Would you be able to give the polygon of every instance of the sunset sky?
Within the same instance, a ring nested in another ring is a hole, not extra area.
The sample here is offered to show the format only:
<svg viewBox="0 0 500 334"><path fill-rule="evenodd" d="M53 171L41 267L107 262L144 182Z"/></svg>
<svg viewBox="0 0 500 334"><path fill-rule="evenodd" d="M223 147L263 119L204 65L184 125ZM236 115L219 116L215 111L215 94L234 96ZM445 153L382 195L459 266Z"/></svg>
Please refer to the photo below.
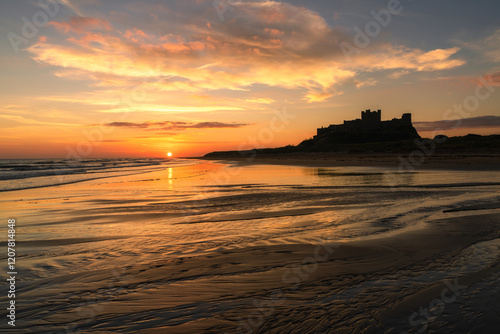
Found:
<svg viewBox="0 0 500 334"><path fill-rule="evenodd" d="M453 135L500 134L500 3L496 1L395 1L352 0L268 1L182 0L161 1L49 0L0 1L0 158L67 158L164 156L170 151L176 156L198 156L212 151L284 146L297 143L314 135L317 127L357 118L363 109L382 109L382 118L388 120L411 111L415 127L422 136L431 137L438 133Z"/></svg>

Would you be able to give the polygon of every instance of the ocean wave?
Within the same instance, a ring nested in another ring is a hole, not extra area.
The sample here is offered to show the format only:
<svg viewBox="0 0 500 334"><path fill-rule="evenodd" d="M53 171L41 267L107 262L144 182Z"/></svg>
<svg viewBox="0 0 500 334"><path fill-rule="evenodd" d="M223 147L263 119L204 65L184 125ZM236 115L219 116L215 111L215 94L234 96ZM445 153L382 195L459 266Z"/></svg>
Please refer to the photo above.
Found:
<svg viewBox="0 0 500 334"><path fill-rule="evenodd" d="M6 191L36 188L67 184L97 179L151 171L156 168L166 168L187 165L194 163L193 161L182 159L159 159L150 158L146 159L98 159L76 160L0 160L0 191Z"/></svg>

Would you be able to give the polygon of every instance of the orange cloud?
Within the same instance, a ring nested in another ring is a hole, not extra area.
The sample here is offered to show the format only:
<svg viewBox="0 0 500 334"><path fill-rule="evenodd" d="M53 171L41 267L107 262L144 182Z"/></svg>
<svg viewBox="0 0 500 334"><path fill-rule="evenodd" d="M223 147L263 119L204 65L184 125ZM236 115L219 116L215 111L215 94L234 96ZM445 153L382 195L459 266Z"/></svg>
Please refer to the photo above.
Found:
<svg viewBox="0 0 500 334"><path fill-rule="evenodd" d="M373 70L400 69L418 71L428 71L448 69L464 65L466 61L459 59L451 59L460 49L456 47L448 49L438 49L425 52L419 49L413 49L402 46L395 47L386 45L380 46L378 50L373 50L365 54L361 54L354 59L355 65L364 67ZM408 73L408 71L402 73Z"/></svg>
<svg viewBox="0 0 500 334"><path fill-rule="evenodd" d="M455 48L426 51L399 46L381 45L363 50L353 63L346 62L339 46L340 41L349 37L339 30L332 29L319 14L308 9L274 1L256 2L232 2L234 9L232 19L224 22L212 22L208 25L203 18L194 18L181 27L187 32L180 35L159 30L153 32L135 27L122 32L117 30L108 22L97 18L73 17L67 22L53 22L53 26L68 36L62 40L40 40L28 49L37 61L64 68L74 73L81 71L87 72L102 85L118 86L136 84L138 80L144 80L143 86L152 91L175 91L196 92L225 89L232 90L247 90L256 84L300 90L308 102L323 101L335 95L341 83L356 76L360 72L393 69L412 71L430 71L447 69L462 65L464 61L452 58L459 49Z"/></svg>
<svg viewBox="0 0 500 334"><path fill-rule="evenodd" d="M271 104L276 102L276 101L270 98L247 98L243 100L251 103L267 104Z"/></svg>
<svg viewBox="0 0 500 334"><path fill-rule="evenodd" d="M498 73L489 74L484 76L484 81L478 83L479 85L484 86L486 81L487 85L494 86L500 86L500 72L496 72Z"/></svg>

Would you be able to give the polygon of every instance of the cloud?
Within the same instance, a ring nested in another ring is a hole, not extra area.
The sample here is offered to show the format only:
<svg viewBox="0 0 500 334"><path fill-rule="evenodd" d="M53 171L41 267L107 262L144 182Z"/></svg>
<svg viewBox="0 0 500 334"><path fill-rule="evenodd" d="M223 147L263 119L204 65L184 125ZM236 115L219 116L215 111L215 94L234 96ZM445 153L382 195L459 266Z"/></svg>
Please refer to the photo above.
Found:
<svg viewBox="0 0 500 334"><path fill-rule="evenodd" d="M189 101L191 105L177 105L184 101L180 99L162 102L162 104L145 102L128 105L126 98L122 96L123 91L105 91L106 99L97 95L103 92L84 94L73 94L70 96L43 96L37 97L37 100L75 104L76 103L88 106L98 107L97 111L104 113L150 112L159 113L180 113L226 111L240 111L245 110L241 107L225 105L221 103L228 103L224 101L218 101L222 104L215 104L211 101L205 102L206 98L198 98L194 101ZM150 99L156 100L151 94ZM114 96L110 100L109 96ZM195 105L196 102L199 104Z"/></svg>
<svg viewBox="0 0 500 334"><path fill-rule="evenodd" d="M493 34L487 37L484 41L485 46L486 50L486 56L490 58L492 61L496 62L500 62L500 29L497 29Z"/></svg>
<svg viewBox="0 0 500 334"><path fill-rule="evenodd" d="M66 33L73 32L77 33L82 34L89 31L98 30L105 30L109 31L112 30L111 24L107 21L102 19L87 17L76 16L72 16L70 20L65 22L58 22L52 21L47 24L51 25L60 30Z"/></svg>
<svg viewBox="0 0 500 334"><path fill-rule="evenodd" d="M463 65L464 61L452 58L459 48L425 50L375 43L354 58L354 62L347 62L339 46L342 41L353 39L341 29L335 29L329 26L320 14L306 8L275 1L240 1L231 3L233 10L227 20L221 22L217 17L211 1L198 3L200 15L176 14L183 18L176 22L174 16L169 23L159 18L153 19L153 23L134 21L123 32L110 22L95 18L74 16L69 21L52 23L64 36L40 40L28 49L36 61L70 70L69 76L83 71L103 85L116 86L134 86L140 79L145 89L159 92L166 91L199 92L219 90L248 90L256 84L302 91L303 98L309 102L320 102L335 96L343 82L356 77L360 73L386 70L427 71L443 70Z"/></svg>
<svg viewBox="0 0 500 334"><path fill-rule="evenodd" d="M484 78L488 83L489 85L494 86L500 86L500 72L496 72L496 73L489 74L484 76Z"/></svg>
<svg viewBox="0 0 500 334"><path fill-rule="evenodd" d="M80 8L76 5L75 5L74 1L66 0L59 0L60 3L68 7L69 8L78 15L81 16L83 16L83 14Z"/></svg>
<svg viewBox="0 0 500 334"><path fill-rule="evenodd" d="M17 123L21 124L32 125L55 126L64 126L66 127L71 126L75 126L76 124L57 122L53 122L41 121L19 115L7 115L3 114L5 115L0 115L0 118Z"/></svg>
<svg viewBox="0 0 500 334"><path fill-rule="evenodd" d="M107 109L102 109L98 111L105 113L126 113L131 111L138 112L144 112L167 113L182 113L201 112L224 111L240 111L245 109L239 107L221 106L214 105L212 106L173 106L157 105L144 103L136 105L131 108L129 106L119 107Z"/></svg>
<svg viewBox="0 0 500 334"><path fill-rule="evenodd" d="M315 102L320 102L328 99L335 95L330 93L324 92L315 92L311 91L305 96L305 100L310 103Z"/></svg>
<svg viewBox="0 0 500 334"><path fill-rule="evenodd" d="M114 122L105 124L105 126L112 127L132 128L136 129L153 130L155 131L160 130L174 130L197 129L209 129L232 128L238 128L250 125L248 124L227 123L219 122L200 122L196 123L175 121L163 121L159 122L151 121L139 123L129 122Z"/></svg>
<svg viewBox="0 0 500 334"><path fill-rule="evenodd" d="M500 62L500 28L494 31L489 35L483 38L471 41L455 40L454 42L468 49L472 50L476 52L478 57L484 60L497 63Z"/></svg>
<svg viewBox="0 0 500 334"><path fill-rule="evenodd" d="M393 78L394 79L399 79L401 77L410 73L410 71L406 70L400 70L402 71L397 71L390 74L389 73L389 77Z"/></svg>
<svg viewBox="0 0 500 334"><path fill-rule="evenodd" d="M254 103L265 104L271 104L277 102L273 99L269 98L247 98L243 100L246 102Z"/></svg>
<svg viewBox="0 0 500 334"><path fill-rule="evenodd" d="M237 128L249 125L247 124L235 124L231 123L211 122L202 122L195 124L191 125L183 126L183 128Z"/></svg>
<svg viewBox="0 0 500 334"><path fill-rule="evenodd" d="M419 131L429 131L448 130L452 129L475 128L500 128L500 116L479 116L481 117L466 118L454 120L443 120L431 122L413 122L415 128Z"/></svg>
<svg viewBox="0 0 500 334"><path fill-rule="evenodd" d="M457 47L446 49L436 49L427 52L419 49L413 49L403 46L397 46L385 45L385 47L381 46L373 49L369 52L354 57L354 65L364 67L368 70L392 70L390 69L400 70L396 73L408 74L410 70L417 71L431 71L449 69L464 65L466 61L459 59L450 58L461 49Z"/></svg>

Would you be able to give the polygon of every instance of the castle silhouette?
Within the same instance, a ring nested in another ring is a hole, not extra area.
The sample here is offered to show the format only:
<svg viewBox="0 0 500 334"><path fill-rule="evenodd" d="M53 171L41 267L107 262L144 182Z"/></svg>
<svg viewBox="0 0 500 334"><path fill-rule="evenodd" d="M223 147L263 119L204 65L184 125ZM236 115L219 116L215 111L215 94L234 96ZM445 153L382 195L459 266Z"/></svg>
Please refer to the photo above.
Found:
<svg viewBox="0 0 500 334"><path fill-rule="evenodd" d="M402 126L412 126L412 118L411 113L404 113L400 119L395 118L391 120L381 121L381 110L373 111L369 109L361 112L361 119L350 120L350 121L345 120L343 124L335 125L331 125L327 127L322 127L317 129L317 134L314 138L330 133L353 133L367 131L385 130L396 129Z"/></svg>
<svg viewBox="0 0 500 334"><path fill-rule="evenodd" d="M420 138L416 130L412 124L412 117L411 113L404 113L401 118L395 118L391 120L381 121L381 109L372 111L369 109L361 112L361 119L347 120L340 124L333 124L326 127L317 128L317 133L312 139L316 141L319 140L333 142L364 142L387 141L395 141Z"/></svg>

